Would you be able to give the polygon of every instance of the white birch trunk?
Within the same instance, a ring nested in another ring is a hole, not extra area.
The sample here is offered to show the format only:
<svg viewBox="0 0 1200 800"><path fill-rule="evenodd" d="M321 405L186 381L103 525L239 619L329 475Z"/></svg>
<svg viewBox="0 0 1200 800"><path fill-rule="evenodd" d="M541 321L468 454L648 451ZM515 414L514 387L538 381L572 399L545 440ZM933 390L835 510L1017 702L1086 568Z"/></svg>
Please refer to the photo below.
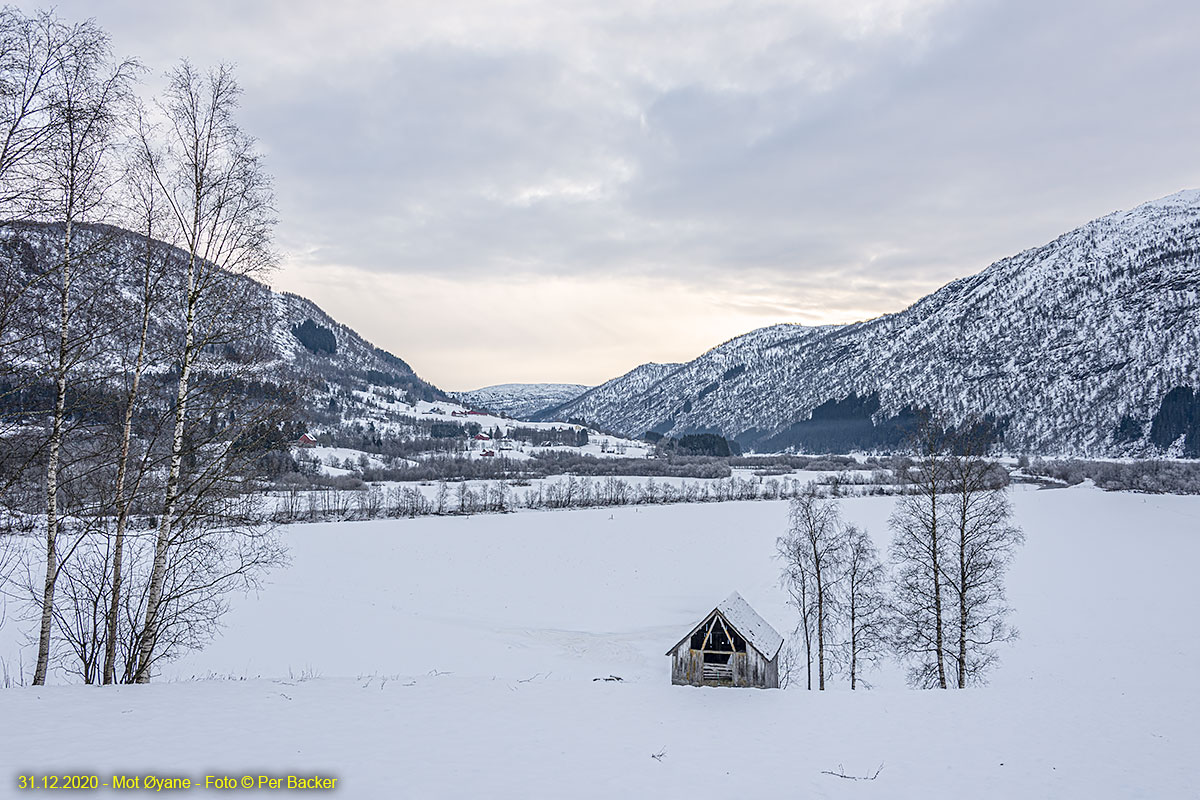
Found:
<svg viewBox="0 0 1200 800"><path fill-rule="evenodd" d="M937 482L939 473L937 456L931 453L929 474L930 478L930 534L932 585L935 616L935 628L938 682L939 688L947 688L945 669L942 593L940 558L941 543L939 539L938 522L938 489Z"/></svg>
<svg viewBox="0 0 1200 800"><path fill-rule="evenodd" d="M171 458L162 514L160 521L148 593L147 606L139 642L135 683L149 683L154 650L158 632L158 613L162 595L173 519L178 498L187 405L188 384L194 357L194 335L196 296L194 289L196 257L193 246L188 266L186 294L187 300L183 355L178 390Z"/></svg>
<svg viewBox="0 0 1200 800"><path fill-rule="evenodd" d="M64 424L69 342L72 226L69 216L65 227L64 250L62 273L58 355L56 371L56 398L52 421L52 430L48 444L46 490L46 567L40 617L38 653L33 681L33 685L44 685L48 669L55 586L58 574L57 537L59 520L57 511L58 473Z"/></svg>
<svg viewBox="0 0 1200 800"><path fill-rule="evenodd" d="M115 500L117 513L112 574L110 606L106 622L105 651L102 675L102 684L112 684L115 679L116 642L122 585L123 550L130 502L125 496L125 487L131 438L132 420L144 364L152 300L151 271L152 250L150 233L148 229L146 258L143 291L143 310L140 329L138 350L124 415L115 486Z"/></svg>

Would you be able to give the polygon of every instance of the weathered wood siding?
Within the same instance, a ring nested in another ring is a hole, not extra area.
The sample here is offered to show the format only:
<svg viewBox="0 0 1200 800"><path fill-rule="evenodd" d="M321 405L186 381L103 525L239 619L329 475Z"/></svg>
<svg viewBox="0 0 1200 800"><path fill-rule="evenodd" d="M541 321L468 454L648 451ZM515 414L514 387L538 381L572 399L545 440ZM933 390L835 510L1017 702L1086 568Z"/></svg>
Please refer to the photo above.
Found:
<svg viewBox="0 0 1200 800"><path fill-rule="evenodd" d="M778 678L777 659L768 661L752 646L747 646L747 653L735 655L734 685L761 688L778 688L779 683Z"/></svg>
<svg viewBox="0 0 1200 800"><path fill-rule="evenodd" d="M732 654L729 665L732 674L730 679L715 678L711 675L706 679L704 672L705 665L701 651L690 649L686 640L672 652L672 683L676 685L749 687L754 688L779 688L777 657L769 661L750 645L746 652Z"/></svg>

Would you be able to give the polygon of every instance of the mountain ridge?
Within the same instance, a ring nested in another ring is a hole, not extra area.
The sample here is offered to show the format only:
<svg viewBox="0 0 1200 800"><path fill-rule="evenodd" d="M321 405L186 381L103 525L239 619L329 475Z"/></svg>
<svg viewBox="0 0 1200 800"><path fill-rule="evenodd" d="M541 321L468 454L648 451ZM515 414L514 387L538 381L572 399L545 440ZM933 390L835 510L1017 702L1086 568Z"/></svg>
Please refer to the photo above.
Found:
<svg viewBox="0 0 1200 800"><path fill-rule="evenodd" d="M313 301L293 293L277 291L261 280L243 276L229 278L243 307L235 312L265 315L270 328L262 327L269 342L260 368L264 377L277 368L307 387L301 395L311 418L327 414L329 405L356 404L355 390L367 384L383 385L411 396L413 400L444 400L448 395L418 376L405 360L372 344L347 325L336 321ZM74 295L86 304L93 296L100 305L97 315L138 317L141 287L137 265L147 245L145 236L112 224L76 224L74 230L80 251L94 250L92 257L106 265L95 270L83 265L75 278ZM0 259L4 259L5 277L35 285L61 255L62 225L54 223L12 222L0 225ZM150 245L172 267L163 271L163 292L151 322L154 336L171 338L180 316L170 297L178 294L187 252L168 243L152 239ZM44 323L45 313L35 304L24 310L24 319L11 319L4 335L12 342L29 341ZM88 346L93 356L120 351L121 343L98 341ZM174 364L162 363L152 369L172 369Z"/></svg>
<svg viewBox="0 0 1200 800"><path fill-rule="evenodd" d="M552 411L555 416L580 418L623 434L718 432L756 449L870 448L897 444L896 422L909 420L918 409L933 409L953 420L992 417L999 447L1012 451L1098 455L1200 454L1200 407L1170 412L1180 419L1174 428L1159 423L1157 440L1150 438L1169 392L1200 389L1200 302L1200 190L1189 189L1098 218L1043 244L995 262L977 274L956 279L902 310L850 324L813 327L772 325L730 340L669 371L655 371L650 381L641 366ZM1179 433L1167 447L1161 446L1171 429Z"/></svg>

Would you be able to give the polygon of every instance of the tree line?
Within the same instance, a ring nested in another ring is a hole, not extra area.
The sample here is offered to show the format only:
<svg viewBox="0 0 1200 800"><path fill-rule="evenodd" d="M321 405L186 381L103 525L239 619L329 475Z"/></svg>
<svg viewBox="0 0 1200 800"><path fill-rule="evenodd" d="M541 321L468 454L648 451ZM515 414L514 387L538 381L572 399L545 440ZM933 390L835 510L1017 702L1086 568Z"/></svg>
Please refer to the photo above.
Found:
<svg viewBox="0 0 1200 800"><path fill-rule="evenodd" d="M184 60L167 73L164 94L146 103L135 91L143 68L134 60L114 57L108 35L92 21L72 23L50 11L28 14L7 6L0 10L0 400L0 589L26 607L38 651L31 681L41 685L55 665L89 683L148 682L164 660L205 643L215 630L228 590L256 585L264 571L286 557L255 506L253 479L263 454L280 446L297 392L270 366L272 307L259 279L272 267L273 193L256 144L236 122L240 91L229 66L201 70Z"/></svg>
<svg viewBox="0 0 1200 800"><path fill-rule="evenodd" d="M1076 485L1090 478L1099 488L1108 491L1130 491L1147 493L1200 494L1200 462L1165 460L1150 460L1130 462L1097 461L1076 459L1056 460L1022 457L1019 464L1027 475L1048 477L1069 485Z"/></svg>
<svg viewBox="0 0 1200 800"><path fill-rule="evenodd" d="M272 507L262 512L277 523L334 521L507 512L519 510L557 509L792 499L810 490L838 497L840 488L820 486L794 478L744 478L736 476L711 479L668 481L652 477L634 481L613 473L601 476L567 475L535 482L524 478L469 481L441 479L431 493L424 490L422 485L367 486L347 475L330 479L318 487L291 485L275 488Z"/></svg>

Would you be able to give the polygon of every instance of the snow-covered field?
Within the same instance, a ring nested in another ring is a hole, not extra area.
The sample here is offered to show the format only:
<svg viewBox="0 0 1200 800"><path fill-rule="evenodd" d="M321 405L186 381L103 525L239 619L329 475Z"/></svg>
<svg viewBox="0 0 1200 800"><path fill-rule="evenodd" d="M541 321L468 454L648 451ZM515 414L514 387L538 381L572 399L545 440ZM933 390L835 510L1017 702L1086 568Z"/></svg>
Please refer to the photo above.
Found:
<svg viewBox="0 0 1200 800"><path fill-rule="evenodd" d="M315 461L321 474L333 477L353 474L364 464L371 468L380 468L387 466L382 459L375 455L351 448L314 446L306 448L293 448L293 455L310 458ZM347 469L346 462L350 462L351 466ZM411 464L416 462L406 461Z"/></svg>
<svg viewBox="0 0 1200 800"><path fill-rule="evenodd" d="M367 390L354 391L353 396L373 412L364 416L347 418L345 423L374 424L381 430L392 430L390 420L397 416L425 421L466 424L475 423L487 433L498 429L503 437L517 428L542 431L553 431L565 429L579 430L583 426L561 422L528 422L490 413L470 412L467 406L449 401L420 401L412 405L387 397L392 393L385 387L372 386ZM619 447L622 456L639 457L650 449L645 442L611 435L599 434L593 450L582 451L598 456L616 455Z"/></svg>
<svg viewBox="0 0 1200 800"><path fill-rule="evenodd" d="M1014 507L1028 540L1011 569L1010 598L1023 637L1005 651L989 688L946 692L907 690L894 667L871 676L876 689L851 693L840 683L827 693L671 687L666 650L735 588L782 633L795 624L778 584L773 542L786 525L786 503L766 502L642 507L298 526L287 530L294 562L261 595L235 599L225 633L205 651L174 665L151 687L57 687L0 689L0 758L6 766L0 796L17 796L16 775L72 772L189 777L261 775L336 776L339 795L359 798L770 797L1181 798L1198 796L1200 630L1194 586L1200 555L1200 498L1103 493L1087 485L1069 489L1014 492ZM885 542L892 497L846 499L843 513ZM12 621L0 633L0 655L11 656ZM850 781L824 771L868 776L880 769L875 781Z"/></svg>

